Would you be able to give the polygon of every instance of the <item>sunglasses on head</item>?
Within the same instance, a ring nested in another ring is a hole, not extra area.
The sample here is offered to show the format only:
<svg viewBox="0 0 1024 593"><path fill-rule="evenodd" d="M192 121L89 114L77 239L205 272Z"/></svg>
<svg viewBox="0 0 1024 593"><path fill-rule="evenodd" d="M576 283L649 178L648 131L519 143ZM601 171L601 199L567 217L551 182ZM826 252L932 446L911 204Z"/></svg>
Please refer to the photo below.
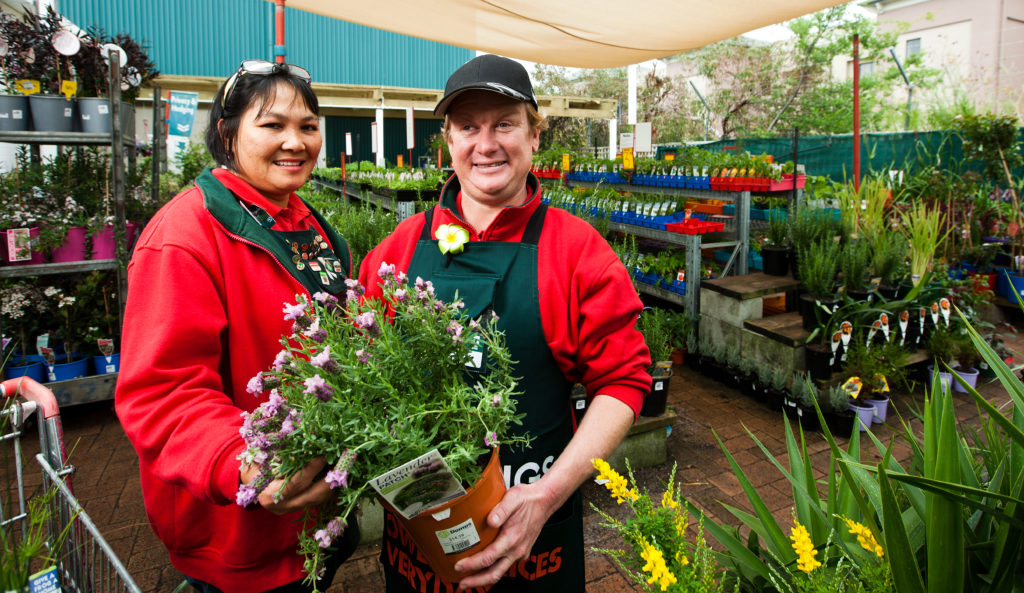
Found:
<svg viewBox="0 0 1024 593"><path fill-rule="evenodd" d="M222 96L221 107L224 108L229 97L238 79L245 74L264 75L269 75L281 72L294 76L302 80L307 84L311 84L311 77L308 71L298 66L284 63L278 63L261 60L245 60L227 82Z"/></svg>

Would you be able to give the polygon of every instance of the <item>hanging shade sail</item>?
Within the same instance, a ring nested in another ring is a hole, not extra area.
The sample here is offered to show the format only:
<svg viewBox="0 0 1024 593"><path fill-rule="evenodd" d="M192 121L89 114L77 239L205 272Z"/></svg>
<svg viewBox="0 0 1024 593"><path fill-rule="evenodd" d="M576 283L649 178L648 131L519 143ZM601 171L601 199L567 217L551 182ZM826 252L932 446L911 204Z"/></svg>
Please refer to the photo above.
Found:
<svg viewBox="0 0 1024 593"><path fill-rule="evenodd" d="M358 2L341 0L287 0L286 6L350 22L429 40L545 64L589 68L619 67L694 49L764 26L781 22L839 4L846 0L375 0Z"/></svg>

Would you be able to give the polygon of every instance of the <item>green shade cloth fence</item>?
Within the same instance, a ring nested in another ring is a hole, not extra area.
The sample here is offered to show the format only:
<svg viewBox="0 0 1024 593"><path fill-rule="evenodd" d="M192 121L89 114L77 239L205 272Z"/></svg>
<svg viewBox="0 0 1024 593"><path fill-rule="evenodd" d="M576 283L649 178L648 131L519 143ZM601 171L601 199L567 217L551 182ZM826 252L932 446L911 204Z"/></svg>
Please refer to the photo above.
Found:
<svg viewBox="0 0 1024 593"><path fill-rule="evenodd" d="M983 166L979 162L964 163L962 140L956 132L947 130L925 132L861 133L861 176L881 173L895 169L910 172L929 165L961 172L971 171L982 172ZM799 137L797 161L804 166L808 174L826 176L839 183L851 177L853 168L853 134ZM746 151L754 155L770 154L777 163L793 160L793 138L787 137L725 140L699 144L700 148L713 152L730 151ZM678 146L659 146L656 155L660 160L666 153L674 152ZM1013 171L1016 179L1024 178L1024 166ZM1018 130L1018 140L1024 143L1024 127Z"/></svg>

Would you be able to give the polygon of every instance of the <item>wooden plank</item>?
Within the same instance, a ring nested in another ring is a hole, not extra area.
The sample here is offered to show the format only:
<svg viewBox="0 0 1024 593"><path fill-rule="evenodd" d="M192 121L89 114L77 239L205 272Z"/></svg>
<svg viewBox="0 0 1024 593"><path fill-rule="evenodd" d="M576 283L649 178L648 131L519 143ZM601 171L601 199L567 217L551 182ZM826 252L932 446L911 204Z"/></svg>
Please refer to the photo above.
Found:
<svg viewBox="0 0 1024 593"><path fill-rule="evenodd" d="M799 283L790 276L773 276L757 272L738 276L732 276L710 280L703 282L702 287L739 300L746 300L784 292L792 291L798 289Z"/></svg>
<svg viewBox="0 0 1024 593"><path fill-rule="evenodd" d="M744 328L753 332L794 348L804 346L810 333L803 329L800 315L796 311L755 320L744 321Z"/></svg>
<svg viewBox="0 0 1024 593"><path fill-rule="evenodd" d="M102 260L86 260L74 262L10 266L0 267L0 278L5 278L73 273L78 272L87 272L99 270L113 270L118 268L118 261L114 259L104 259Z"/></svg>
<svg viewBox="0 0 1024 593"><path fill-rule="evenodd" d="M59 407L64 408L75 405L113 399L116 383L117 373L109 373L109 374L89 376L75 379L46 383L45 386L53 392Z"/></svg>

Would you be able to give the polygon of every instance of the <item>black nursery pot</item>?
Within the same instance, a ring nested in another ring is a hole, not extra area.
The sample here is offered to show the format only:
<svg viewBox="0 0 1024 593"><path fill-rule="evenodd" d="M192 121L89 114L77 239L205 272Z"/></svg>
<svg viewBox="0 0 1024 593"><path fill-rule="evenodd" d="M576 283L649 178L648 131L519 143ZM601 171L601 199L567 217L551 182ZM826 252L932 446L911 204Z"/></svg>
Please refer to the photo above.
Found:
<svg viewBox="0 0 1024 593"><path fill-rule="evenodd" d="M765 246L761 250L763 270L765 274L775 276L786 276L789 271L789 250L778 246Z"/></svg>
<svg viewBox="0 0 1024 593"><path fill-rule="evenodd" d="M805 364L810 377L814 380L826 381L830 379L831 375L831 367L830 363L832 354L830 349L826 346L818 344L813 344L805 347Z"/></svg>
<svg viewBox="0 0 1024 593"><path fill-rule="evenodd" d="M797 251L791 247L788 251L788 257L790 273L795 280L799 280L799 269Z"/></svg>
<svg viewBox="0 0 1024 593"><path fill-rule="evenodd" d="M812 331L817 328L820 324L827 322L828 318L826 313L816 304L819 302L830 310L832 310L837 302L835 299L816 299L808 293L800 295L800 313L802 320L802 328L807 331Z"/></svg>
<svg viewBox="0 0 1024 593"><path fill-rule="evenodd" d="M651 392L644 398L642 407L640 413L641 416L650 417L655 417L660 416L665 412L667 404L667 396L669 389L669 383L672 375L670 373L665 376L659 377L653 377Z"/></svg>

